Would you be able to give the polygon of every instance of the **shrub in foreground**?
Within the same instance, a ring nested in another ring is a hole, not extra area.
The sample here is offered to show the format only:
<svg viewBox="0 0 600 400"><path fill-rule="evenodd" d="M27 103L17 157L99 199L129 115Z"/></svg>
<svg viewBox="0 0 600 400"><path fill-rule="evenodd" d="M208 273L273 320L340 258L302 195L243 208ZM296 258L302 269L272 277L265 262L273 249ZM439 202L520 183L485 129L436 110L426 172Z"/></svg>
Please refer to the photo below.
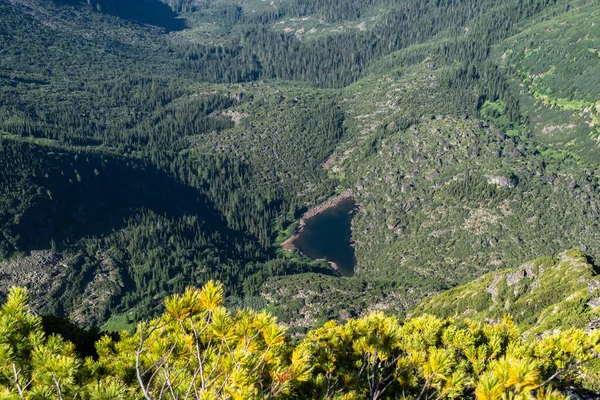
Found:
<svg viewBox="0 0 600 400"><path fill-rule="evenodd" d="M123 332L117 340L106 336L97 342L98 360L79 358L73 345L59 337L44 335L40 318L27 311L27 291L14 287L0 311L0 399L277 399L300 398L327 399L376 399L397 398L421 400L463 398L492 399L567 399L560 392L560 388L586 375L586 362L595 359L600 348L600 334L569 330L540 339L524 339L509 317L494 325L424 316L403 321L376 312L339 326L334 321L312 331L298 344L292 344L283 329L269 313L244 310L230 312L223 307L224 293L221 284L210 282L201 289L191 288L166 300L166 313L152 320L140 323L134 334Z"/></svg>

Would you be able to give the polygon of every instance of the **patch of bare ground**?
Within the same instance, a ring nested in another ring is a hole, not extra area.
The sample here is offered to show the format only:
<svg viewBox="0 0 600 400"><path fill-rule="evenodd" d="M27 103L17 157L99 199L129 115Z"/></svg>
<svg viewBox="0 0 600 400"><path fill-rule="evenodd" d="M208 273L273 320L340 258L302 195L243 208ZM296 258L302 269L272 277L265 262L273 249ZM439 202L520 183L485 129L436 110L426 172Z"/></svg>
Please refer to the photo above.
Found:
<svg viewBox="0 0 600 400"><path fill-rule="evenodd" d="M69 277L74 271L79 261L78 256L71 256L46 250L33 251L27 256L4 262L0 262L0 292L5 294L14 286L26 287L29 291L31 302L31 306L34 311L44 313L49 311L47 303L49 296L58 293L64 293L67 288ZM90 280L82 283L83 294L71 310L64 310L69 315L64 315L81 324L97 323L103 318L114 296L119 295L123 285L119 270L107 256L100 255L100 263Z"/></svg>
<svg viewBox="0 0 600 400"><path fill-rule="evenodd" d="M334 158L332 154L325 162L325 163L322 164L322 168L326 170L328 170L332 167L334 163Z"/></svg>
<svg viewBox="0 0 600 400"><path fill-rule="evenodd" d="M13 286L18 286L25 287L29 289L32 301L32 305L34 309L38 308L41 304L43 295L60 289L63 281L66 276L68 268L62 255L48 251L32 251L29 256L19 258L9 261L0 263L0 292L5 293Z"/></svg>
<svg viewBox="0 0 600 400"><path fill-rule="evenodd" d="M465 221L463 228L472 232L472 233L480 235L485 233L487 229L486 228L487 225L493 225L497 224L500 220L500 216L494 214L491 210L484 208L478 208L473 210L472 209L469 217Z"/></svg>
<svg viewBox="0 0 600 400"><path fill-rule="evenodd" d="M571 130L575 128L574 124L565 124L561 125L552 125L546 126L542 129L542 133L545 134L549 134L557 130L560 132L564 132L566 130Z"/></svg>
<svg viewBox="0 0 600 400"><path fill-rule="evenodd" d="M280 247L284 250L287 251L291 251L297 248L296 247L294 244L295 240L298 238L298 234L295 234L293 235L285 241L281 243Z"/></svg>
<svg viewBox="0 0 600 400"><path fill-rule="evenodd" d="M232 110L228 110L224 112L221 115L229 117L237 127L238 123L239 124L242 119L247 117L250 115L249 114Z"/></svg>

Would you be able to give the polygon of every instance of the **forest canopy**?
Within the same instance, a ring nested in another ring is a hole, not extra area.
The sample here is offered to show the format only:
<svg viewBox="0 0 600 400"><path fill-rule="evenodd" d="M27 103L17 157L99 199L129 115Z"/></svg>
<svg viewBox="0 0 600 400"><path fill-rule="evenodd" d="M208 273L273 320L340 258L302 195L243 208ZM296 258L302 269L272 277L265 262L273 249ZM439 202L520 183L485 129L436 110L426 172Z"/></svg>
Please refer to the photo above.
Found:
<svg viewBox="0 0 600 400"><path fill-rule="evenodd" d="M30 331L60 332L80 347L82 338L51 327L66 318L82 330L131 333L99 340L98 360L86 361L64 340L32 334L28 352L42 345L56 350L79 371L59 381L86 387L100 380L132 394L143 385L151 396L197 378L198 365L178 362L189 350L183 343L201 347L214 373L210 378L240 382L231 392L303 397L383 396L404 391L407 397L476 396L485 378L491 392L511 390L511 396L550 396L549 382L538 395L538 386L566 367L535 346L533 339L507 335L494 354L492 338L506 312L525 335L572 327L593 329L599 318L596 260L600 257L599 33L600 3L586 0L272 0L129 0L0 0L0 299L15 286L28 288L31 310L43 317L42 328L31 318ZM343 277L324 260L311 259L297 250L284 251L280 244L297 233L303 218L341 193L350 193L358 206L350 227L356 266L351 277ZM209 281L219 304L215 310L199 309L176 323L179 303ZM233 352L246 340L240 326L257 336L245 351L255 351L243 362L215 345L214 323L221 324ZM420 320L440 328L421 353L402 344ZM531 383L517 387L496 369L506 359L531 366ZM25 382L50 385L45 390L58 390L50 369L37 373L26 359L20 372ZM158 346L139 358L148 372L140 384L131 365L140 335ZM579 358L572 364L582 375L563 370L551 382L559 391L568 379L590 376ZM458 349L444 338L452 328L472 339L473 350ZM432 375L428 357L452 360L450 369ZM384 349L370 350L378 335L391 338ZM331 350L332 358L318 352L318 343ZM153 365L167 354L177 362ZM573 342L589 337L573 330ZM273 318L290 327L284 334ZM94 342L81 353L94 354ZM160 333L173 332L176 342ZM305 354L313 363L305 370Z"/></svg>

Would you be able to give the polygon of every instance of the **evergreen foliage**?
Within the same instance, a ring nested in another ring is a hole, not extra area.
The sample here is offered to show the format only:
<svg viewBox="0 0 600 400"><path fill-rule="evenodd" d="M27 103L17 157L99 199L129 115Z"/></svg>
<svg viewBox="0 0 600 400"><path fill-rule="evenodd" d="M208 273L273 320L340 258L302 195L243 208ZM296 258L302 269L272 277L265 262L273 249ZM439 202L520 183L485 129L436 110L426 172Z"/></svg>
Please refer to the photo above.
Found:
<svg viewBox="0 0 600 400"><path fill-rule="evenodd" d="M272 1L122 1L0 1L0 289L4 294L12 284L28 284L37 311L67 316L86 326L107 324L106 329L131 328L139 321L161 314L165 296L217 278L238 303L265 306L302 332L330 318L345 320L374 308L402 313L428 295L473 279L489 271L578 245L597 258L598 197L595 131L597 46L595 37L598 3L591 1L539 0L396 1L380 0L342 1L300 0ZM352 189L362 209L352 224L358 265L354 278L340 279L323 263L280 251L278 245L306 209L345 189Z"/></svg>
<svg viewBox="0 0 600 400"><path fill-rule="evenodd" d="M14 287L0 311L0 384L2 398L149 399L203 398L276 399L307 398L322 399L386 399L401 396L412 399L451 398L504 399L568 399L559 390L580 373L584 364L594 359L600 349L600 334L571 329L535 341L523 340L509 317L494 325L424 316L403 321L377 313L339 325L332 321L311 332L297 345L290 344L283 328L267 313L242 310L233 313L223 308L224 288L211 280L201 289L188 288L184 293L168 298L165 303L166 313L150 321L141 323L133 334L125 332L116 340L106 336L97 342L98 360L78 358L72 344L57 336L46 336L41 327L41 319L27 311L27 291Z"/></svg>

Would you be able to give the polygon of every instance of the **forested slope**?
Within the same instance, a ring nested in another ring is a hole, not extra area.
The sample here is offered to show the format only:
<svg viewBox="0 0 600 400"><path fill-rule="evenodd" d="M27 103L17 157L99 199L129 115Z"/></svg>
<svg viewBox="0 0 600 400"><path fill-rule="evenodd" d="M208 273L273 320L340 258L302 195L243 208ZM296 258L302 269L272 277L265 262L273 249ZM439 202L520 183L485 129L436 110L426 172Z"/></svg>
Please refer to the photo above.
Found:
<svg viewBox="0 0 600 400"><path fill-rule="evenodd" d="M123 328L161 312L164 297L215 278L223 282L233 304L269 309L301 332L326 319L349 319L377 309L402 314L426 296L472 280L492 270L577 246L597 258L599 197L595 151L596 141L597 101L594 82L598 47L594 21L599 9L596 2L552 0L440 1L204 1L126 2L98 1L0 0L0 263L2 294L12 285L27 283L38 311L68 316L85 325L103 324L112 316L108 329ZM361 207L352 227L357 259L356 275L342 279L325 264L278 248L305 210L348 188Z"/></svg>
<svg viewBox="0 0 600 400"><path fill-rule="evenodd" d="M571 157L584 159L592 163L598 163L598 100L599 73L598 68L598 27L596 22L599 14L597 4L590 2L582 7L572 7L567 11L548 20L524 29L522 33L508 39L497 47L494 56L500 65L521 85L522 103L530 117L530 127L536 139L553 149Z"/></svg>
<svg viewBox="0 0 600 400"><path fill-rule="evenodd" d="M475 66L439 54L450 45L446 40L439 40L392 53L371 67L369 75L344 88L341 103L346 110L345 135L332 157L330 173L354 191L361 208L353 223L353 235L358 263L355 276L349 281L311 275L271 279L263 288L263 295L281 306L283 315L302 315L295 325L306 326L320 318L346 318L374 308L402 312L429 294L473 279L488 271L524 262L544 254L553 254L571 246L581 247L594 257L598 257L598 192L596 168L589 154L565 146L548 147L548 142L538 137L532 121L543 121L543 116L556 111L536 101L524 87L522 92L512 86L517 75L495 75L498 82L486 80ZM505 87L505 97L487 97L484 93L491 87ZM589 4L566 14L580 15L596 7ZM515 108L519 118L511 117L511 103ZM578 76L579 69L574 69L571 76ZM317 285L319 290L302 289Z"/></svg>

